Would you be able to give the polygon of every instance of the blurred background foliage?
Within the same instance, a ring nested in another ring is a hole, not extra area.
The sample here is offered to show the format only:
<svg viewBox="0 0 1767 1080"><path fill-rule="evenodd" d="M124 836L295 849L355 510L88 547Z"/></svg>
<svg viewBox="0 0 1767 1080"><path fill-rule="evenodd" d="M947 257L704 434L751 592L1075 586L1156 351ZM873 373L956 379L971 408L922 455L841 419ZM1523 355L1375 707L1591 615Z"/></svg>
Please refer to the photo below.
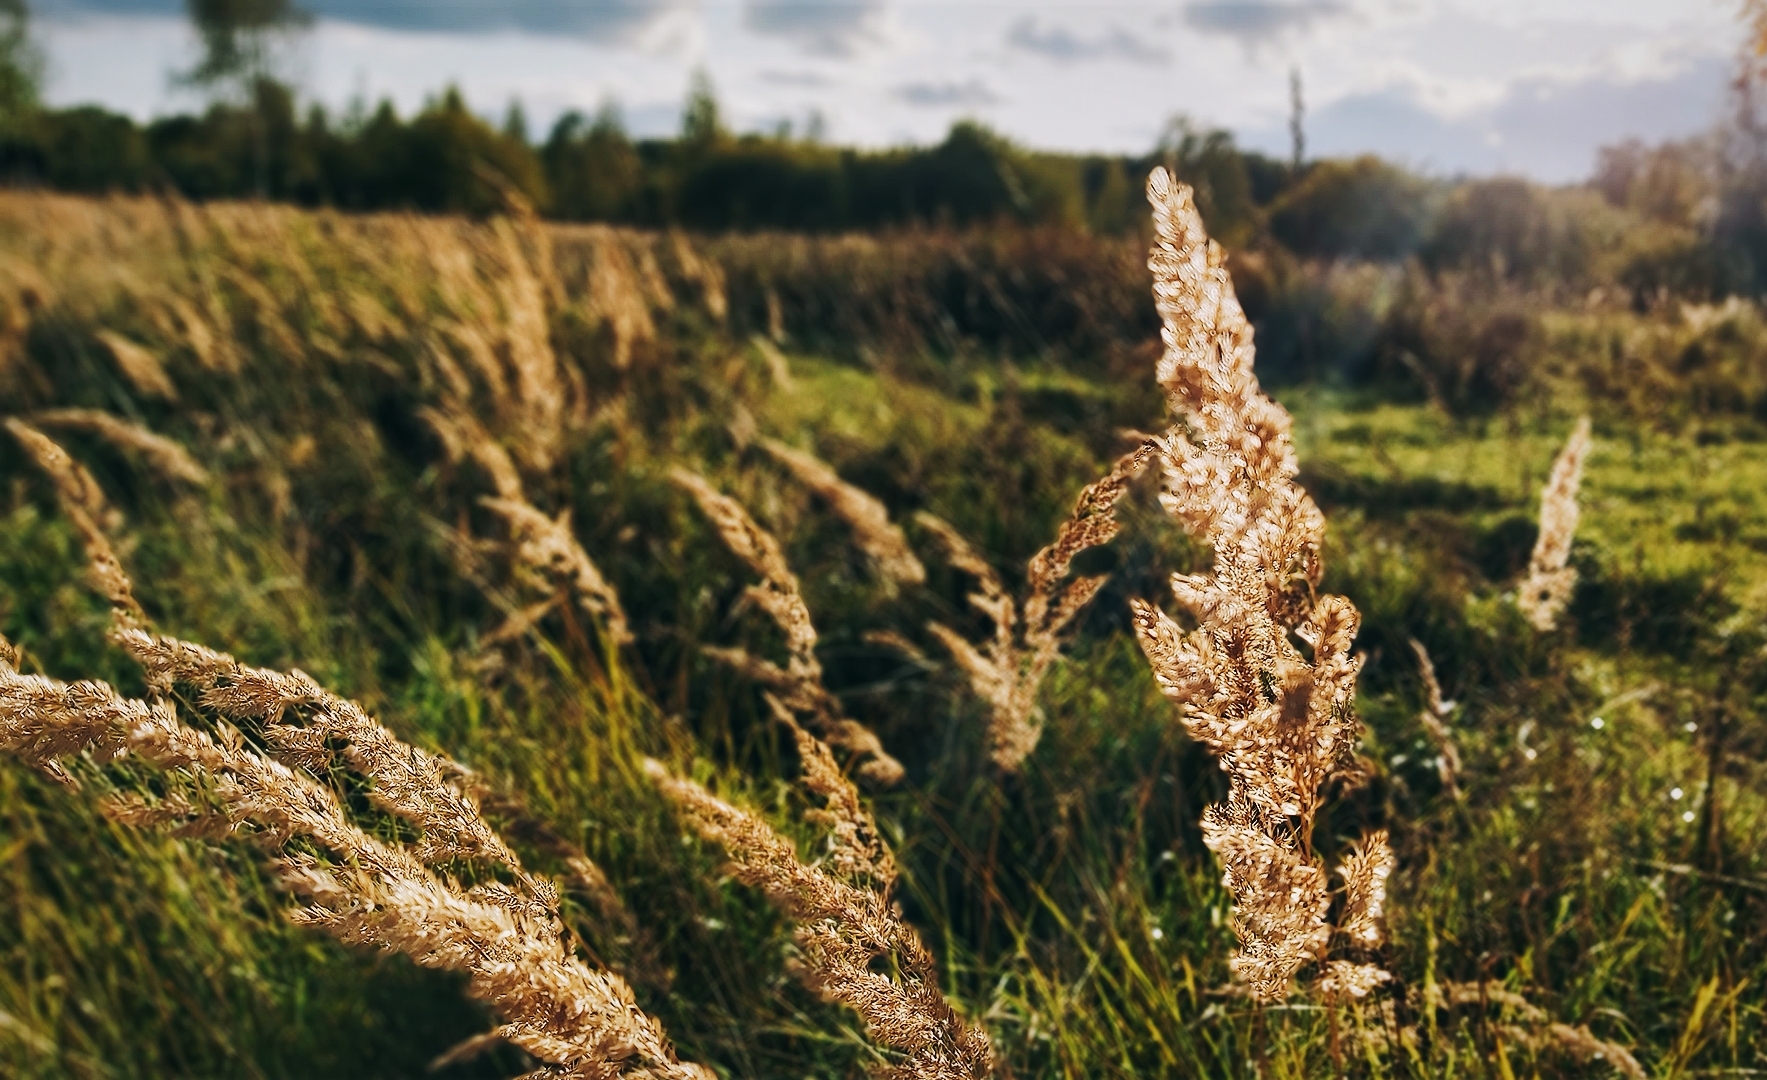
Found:
<svg viewBox="0 0 1767 1080"><path fill-rule="evenodd" d="M826 145L817 131L734 134L725 127L710 80L696 78L676 139L631 139L612 103L593 116L568 112L545 134L532 133L518 102L494 125L450 88L412 116L361 101L341 115L301 103L273 66L275 36L299 29L299 11L286 3L197 6L210 54L187 77L215 90L207 111L141 123L96 107L42 108L34 96L41 62L31 47L24 0L9 0L0 37L0 177L15 186L91 194L141 193L197 200L260 198L317 208L493 215L517 200L551 219L708 233L731 264L733 298L744 325L763 325L774 303L832 350L977 348L1068 358L1088 365L1130 363L1154 325L1142 297L1143 177L1160 163L1194 186L1210 231L1231 249L1241 297L1258 327L1265 381L1393 387L1469 415L1488 414L1514 399L1541 352L1557 345L1546 310L1668 311L1767 291L1767 126L1758 117L1756 82L1739 79L1731 116L1708 136L1653 147L1633 142L1605 149L1587 183L1551 187L1518 178L1430 178L1378 159L1280 160L1236 147L1230 135L1177 118L1145 156L1074 155L1031 151L967 121L934 146L863 150ZM1745 402L1758 402L1762 388L1737 386Z"/></svg>

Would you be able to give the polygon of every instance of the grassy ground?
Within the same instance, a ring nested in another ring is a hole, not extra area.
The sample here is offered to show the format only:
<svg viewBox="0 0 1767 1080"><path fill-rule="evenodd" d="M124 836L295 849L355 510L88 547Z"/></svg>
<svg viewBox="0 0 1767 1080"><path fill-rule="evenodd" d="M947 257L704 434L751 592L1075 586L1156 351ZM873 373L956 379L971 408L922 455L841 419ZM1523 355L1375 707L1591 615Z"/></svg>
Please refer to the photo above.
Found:
<svg viewBox="0 0 1767 1080"><path fill-rule="evenodd" d="M903 905L939 955L952 996L990 1029L1006 1076L1601 1076L1610 1066L1563 1051L1504 991L1631 1050L1654 1076L1743 1075L1767 1068L1767 732L1760 715L1767 684L1767 431L1746 415L1690 406L1657 423L1589 377L1609 335L1687 337L1676 317L1566 315L1560 339L1587 346L1519 406L1482 419L1330 389L1286 391L1309 487L1331 520L1326 583L1362 608L1369 784L1336 794L1318 834L1329 853L1374 824L1394 830L1391 964L1406 990L1392 1016L1328 1010L1306 998L1255 1010L1227 986L1228 901L1195 825L1221 774L1178 728L1127 631L1126 597L1163 597L1163 577L1206 558L1137 490L1120 540L1089 558L1114 574L1042 693L1047 733L1022 776L1001 780L986 769L982 713L923 629L930 618L972 628L962 579L931 557L926 588L881 584L822 505L729 433L737 420L816 452L906 518L930 508L973 538L1011 580L1118 446L1117 428L1158 422L1151 373L1105 383L1096 364L1007 359L990 352L787 351L789 381L720 318L713 281L664 239L568 231L14 198L0 207L5 411L105 408L180 440L213 474L206 486L174 483L97 439L67 436L122 512L121 546L148 610L165 628L261 664L296 665L368 704L394 730L483 769L604 865L638 922L621 926L582 897L565 898L571 924L591 956L625 972L687 1056L733 1077L853 1076L873 1059L853 1016L813 999L788 974L790 943L768 905L719 875L717 854L685 840L636 765L641 752L669 756L794 828L793 762L750 686L703 658L701 644L771 645L764 622L734 607L745 574L665 478L674 462L699 467L779 533L805 584L831 686L909 768L910 782L874 802L904 868ZM84 769L85 791L73 794L7 762L0 780L0 1064L17 1076L409 1076L488 1021L452 980L291 928L245 850L130 832L104 821L95 795L149 782L125 769ZM420 411L461 394L519 459L533 500L572 513L577 535L622 592L639 640L614 658L567 606L511 646L484 645L510 589L491 544L466 559L459 540L498 535L477 503L487 479L447 456ZM103 640L104 608L83 586L77 544L40 483L8 445L0 550L0 625L36 671L140 685ZM1597 418L1574 560L1582 578L1562 630L1533 632L1505 596L1528 561L1539 485L1580 410ZM1413 636L1427 645L1452 699L1465 798L1444 792L1423 727ZM130 375L94 334L123 332L159 358L174 395ZM505 1051L445 1070L448 1076L514 1076L524 1065ZM1445 982L1483 984L1483 1001L1422 1008ZM885 628L925 645L925 663L866 642ZM560 416L523 392L522 379L556 378Z"/></svg>

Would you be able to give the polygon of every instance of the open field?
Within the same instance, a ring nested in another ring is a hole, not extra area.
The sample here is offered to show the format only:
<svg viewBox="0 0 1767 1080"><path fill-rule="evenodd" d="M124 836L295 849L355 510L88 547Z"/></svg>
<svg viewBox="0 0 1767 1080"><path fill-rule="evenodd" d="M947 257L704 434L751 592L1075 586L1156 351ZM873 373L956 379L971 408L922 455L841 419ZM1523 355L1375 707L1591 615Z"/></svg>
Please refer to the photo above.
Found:
<svg viewBox="0 0 1767 1080"><path fill-rule="evenodd" d="M1621 1046L1652 1077L1744 1076L1767 1072L1767 351L1757 309L1507 294L1477 302L1530 313L1526 365L1503 396L1480 395L1489 356L1425 353L1421 378L1283 385L1306 485L1328 519L1324 585L1360 608L1365 783L1334 783L1313 842L1333 860L1366 828L1392 831L1389 970L1379 1003L1253 1005L1229 980L1230 899L1197 822L1227 781L1162 698L1130 630L1130 597L1171 605L1166 577L1207 567L1209 553L1160 511L1150 477L1131 488L1115 543L1082 555L1079 572L1111 574L1041 688L1042 741L1015 776L989 766L986 714L927 622L983 639L989 627L916 510L949 521L1015 589L1082 489L1161 417L1152 304L1137 244L1043 234L908 233L870 240L711 240L502 218L482 222L0 195L0 411L38 422L94 473L116 515L103 523L154 625L257 665L304 670L412 743L459 759L526 809L487 812L534 871L566 877L559 837L601 866L613 892L566 884L561 911L582 956L622 974L686 1059L729 1077L855 1076L879 1060L855 1015L799 986L786 922L683 826L641 765L647 754L755 809L812 855L824 840L802 820L797 751L750 679L705 654L707 645L783 654L779 631L741 596L750 577L668 471L692 467L778 535L815 621L825 685L908 771L903 784L866 793L901 870L902 910L937 956L945 994L992 1037L999 1076L1606 1076L1621 1066L1591 1046ZM7 760L0 772L0 1072L22 1076L411 1076L492 1022L456 977L345 945L284 918L290 903L244 846L127 828L101 813L100 795L163 792L151 769L77 762L78 792ZM21 449L1 439L0 630L21 649L20 670L144 691L142 671L106 641L107 604L86 585L80 538ZM1579 581L1559 630L1537 632L1512 602L1536 539L1540 487L1578 417L1595 421L1572 560ZM559 515L620 596L633 639L625 646L558 581L523 572L513 522L483 500L513 486L539 510ZM763 435L814 454L886 505L928 571L924 585L887 579L821 499L756 441ZM1434 658L1461 764L1454 797L1436 761L1413 637ZM177 442L197 469L122 444L53 410L101 410ZM1319 269L1294 289L1403 290L1398 271ZM1456 337L1440 287L1405 313L1414 343ZM435 1075L514 1076L533 1064L504 1044ZM410 839L342 769L326 778L385 837ZM473 447L500 446L510 475Z"/></svg>

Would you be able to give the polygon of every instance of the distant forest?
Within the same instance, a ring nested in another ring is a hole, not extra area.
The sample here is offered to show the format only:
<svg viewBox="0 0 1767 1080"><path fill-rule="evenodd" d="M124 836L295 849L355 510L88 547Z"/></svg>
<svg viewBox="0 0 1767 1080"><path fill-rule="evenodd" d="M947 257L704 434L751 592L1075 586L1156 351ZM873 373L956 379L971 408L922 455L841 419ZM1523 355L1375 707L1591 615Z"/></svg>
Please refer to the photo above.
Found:
<svg viewBox="0 0 1767 1080"><path fill-rule="evenodd" d="M191 200L258 198L342 209L488 214L520 201L553 219L712 231L843 231L1009 224L1119 235L1144 227L1143 177L1160 163L1194 186L1212 233L1233 249L1275 248L1302 259L1419 260L1428 268L1468 269L1527 284L1619 282L1639 294L1706 298L1767 289L1767 141L1749 100L1710 136L1657 147L1630 144L1606 150L1586 184L1552 188L1516 179L1430 179L1378 159L1288 161L1238 148L1230 135L1176 119L1144 155L1060 154L1025 149L974 122L959 122L938 145L877 150L846 149L788 132L738 134L727 129L709 79L696 77L675 139L632 139L611 104L593 116L571 111L536 140L518 103L500 124L488 121L450 88L408 118L387 102L337 115L316 104L303 106L271 64L276 43L305 17L287 0L190 0L191 16L208 51L195 70L175 76L214 94L207 111L141 123L93 105L52 110L37 102L39 59L31 43L25 0L0 0L0 181L79 193L173 193Z"/></svg>

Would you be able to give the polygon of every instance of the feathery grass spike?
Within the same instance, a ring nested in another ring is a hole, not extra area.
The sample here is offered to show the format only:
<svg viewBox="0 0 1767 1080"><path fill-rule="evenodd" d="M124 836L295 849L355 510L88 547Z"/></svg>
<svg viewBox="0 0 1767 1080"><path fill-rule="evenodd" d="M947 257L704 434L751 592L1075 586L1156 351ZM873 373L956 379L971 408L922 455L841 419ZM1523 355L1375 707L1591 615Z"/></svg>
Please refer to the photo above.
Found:
<svg viewBox="0 0 1767 1080"><path fill-rule="evenodd" d="M155 433L144 427L99 410L70 408L47 410L36 413L30 418L39 425L94 434L121 450L136 453L163 477L198 487L208 482L209 474L178 442Z"/></svg>
<svg viewBox="0 0 1767 1080"><path fill-rule="evenodd" d="M119 334L109 331L99 331L96 336L112 356L127 382L143 396L175 401L178 397L176 388L157 357L145 348Z"/></svg>
<svg viewBox="0 0 1767 1080"><path fill-rule="evenodd" d="M1526 577L1518 588L1517 604L1533 626L1543 632L1553 630L1570 597L1576 581L1576 570L1568 565L1571 547L1579 517L1578 493L1582 471L1591 445L1591 425L1588 417L1582 417L1556 460L1542 493L1539 532Z"/></svg>
<svg viewBox="0 0 1767 1080"><path fill-rule="evenodd" d="M633 641L626 614L618 594L580 544L571 529L568 509L551 518L521 498L486 498L481 503L505 519L516 542L516 556L520 565L543 577L555 577L568 583L584 610L604 623L609 636L617 646Z"/></svg>
<svg viewBox="0 0 1767 1080"><path fill-rule="evenodd" d="M351 823L331 790L299 771L254 752L234 728L221 724L212 735L181 722L168 698L147 702L123 698L101 682L67 684L19 673L0 664L0 746L29 759L49 749L66 756L90 745L113 755L124 750L207 793L200 805L174 791L156 801L110 800L106 811L124 824L172 826L189 835L249 838L265 849L278 882L305 904L291 913L293 921L322 929L343 941L406 955L420 965L467 973L470 993L496 1010L504 1021L495 1033L553 1067L545 1075L591 1078L636 1077L711 1080L709 1071L679 1062L657 1023L639 1009L628 986L616 975L591 969L568 951L550 894L524 897L496 883L465 890L435 875L403 848L377 840Z"/></svg>
<svg viewBox="0 0 1767 1080"><path fill-rule="evenodd" d="M1149 441L1119 460L1109 474L1083 489L1069 518L1062 523L1055 540L1034 555L1027 568L1027 595L1021 612L991 567L952 526L927 512L917 519L940 542L953 566L977 578L977 590L967 599L994 622L994 635L977 646L947 626L933 621L927 628L950 652L975 693L988 707L990 757L1005 772L1016 772L1034 750L1043 732L1035 701L1043 679L1059 655L1065 629L1105 583L1102 575L1075 579L1062 588L1075 557L1084 550L1110 542L1121 528L1113 512L1132 479L1142 471L1159 449Z"/></svg>
<svg viewBox="0 0 1767 1080"><path fill-rule="evenodd" d="M1235 297L1223 250L1207 237L1191 191L1160 168L1148 180L1156 240L1149 259L1165 348L1156 371L1177 424L1157 441L1163 466L1162 505L1214 549L1211 573L1173 577L1174 597L1198 624L1189 632L1152 604L1134 602L1136 633L1163 693L1182 705L1185 729L1218 757L1230 781L1227 799L1204 810L1204 842L1218 856L1235 903L1234 925L1241 943L1232 968L1258 1000L1281 999L1302 967L1328 961L1332 939L1326 870L1312 848L1312 830L1326 780L1351 760L1361 729L1352 702L1360 661L1349 653L1360 619L1346 598L1316 595L1324 518L1294 479L1298 471L1286 411L1263 394L1253 372L1252 331ZM1346 867L1346 883L1359 914L1345 932L1352 953L1365 957L1379 944L1385 880L1393 858L1382 834L1365 839L1357 861ZM1351 973L1325 967L1328 994ZM1353 976L1364 987L1374 975Z"/></svg>
<svg viewBox="0 0 1767 1080"><path fill-rule="evenodd" d="M120 625L133 626L144 624L147 619L133 593L133 587L104 530L121 518L109 505L96 479L58 444L38 430L14 418L6 418L5 425L51 481L60 506L80 535L88 563L88 575L93 585L112 605L114 618Z"/></svg>
<svg viewBox="0 0 1767 1080"><path fill-rule="evenodd" d="M762 449L788 469L798 480L828 503L833 512L853 530L857 544L870 558L884 577L906 584L920 584L926 580L925 568L909 546L902 530L891 521L884 505L872 495L842 480L833 468L814 456L771 438L762 438L758 441Z"/></svg>
<svg viewBox="0 0 1767 1080"><path fill-rule="evenodd" d="M1438 751L1438 771L1444 786L1453 798L1460 798L1458 780L1462 765L1459 751L1447 722L1454 708L1454 702L1445 700L1432 659L1424 645L1413 637L1410 644L1418 660L1426 695L1425 708L1419 715L1419 719Z"/></svg>
<svg viewBox="0 0 1767 1080"><path fill-rule="evenodd" d="M144 667L150 686L165 689L179 683L197 689L201 704L233 722L262 721L264 737L278 758L295 767L318 772L331 762L334 746L342 746L341 760L373 783L369 794L378 806L418 826L423 831L416 854L430 864L456 859L488 859L513 869L529 891L549 888L525 875L516 856L482 817L474 800L449 781L450 770L436 756L401 741L351 701L338 697L298 670L287 673L240 664L232 657L195 644L124 627L112 638Z"/></svg>
<svg viewBox="0 0 1767 1080"><path fill-rule="evenodd" d="M805 762L805 786L826 801L817 819L833 828L832 852L821 865L805 865L792 846L758 816L723 801L694 782L673 776L657 761L646 763L654 780L696 832L724 849L730 860L729 872L738 880L763 892L794 921L794 938L803 956L797 974L809 988L858 1012L874 1040L902 1054L903 1059L878 1073L893 1080L980 1080L992 1073L992 1047L985 1033L959 1016L940 992L936 959L888 899L895 871L850 783L841 775L825 747L793 724ZM892 956L898 974L894 977L873 969L874 960Z"/></svg>
<svg viewBox="0 0 1767 1080"><path fill-rule="evenodd" d="M788 660L785 668L740 649L707 648L704 652L774 691L789 709L807 718L824 740L861 758L859 774L885 787L899 782L906 773L900 763L886 752L874 732L844 715L839 703L822 683L822 669L813 649L818 637L794 575L776 538L759 526L737 500L721 493L699 474L677 466L670 473L673 482L691 495L729 549L764 580L747 588L745 597L774 621L786 638Z"/></svg>

